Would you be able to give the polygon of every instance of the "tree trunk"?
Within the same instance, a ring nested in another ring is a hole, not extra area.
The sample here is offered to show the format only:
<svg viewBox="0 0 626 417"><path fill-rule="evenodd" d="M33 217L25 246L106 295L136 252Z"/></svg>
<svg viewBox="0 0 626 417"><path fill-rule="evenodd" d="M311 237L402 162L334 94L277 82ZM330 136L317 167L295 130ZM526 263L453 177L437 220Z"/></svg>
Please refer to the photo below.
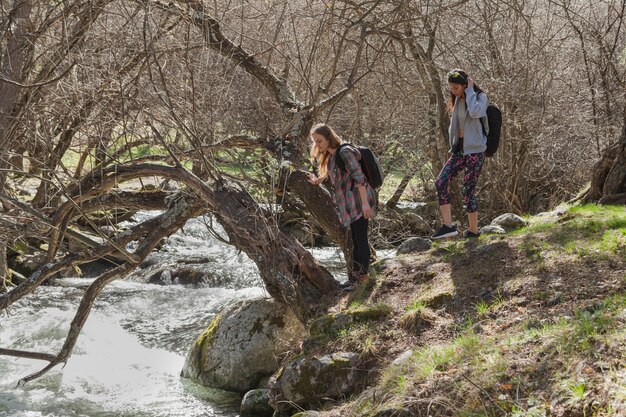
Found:
<svg viewBox="0 0 626 417"><path fill-rule="evenodd" d="M598 202L616 204L623 204L622 194L626 193L626 105L624 111L624 119L622 131L620 138L618 142L610 146L603 152L602 157L596 164L593 171L591 185L589 189L582 199L587 202Z"/></svg>
<svg viewBox="0 0 626 417"><path fill-rule="evenodd" d="M18 82L22 82L24 65L28 55L32 49L27 39L30 13L32 8L32 1L25 0L14 2L14 9L8 14L13 16L11 27L6 33L6 45L0 66L3 77ZM12 84L0 79L0 150L4 154L10 150L13 138L8 132L15 109L15 104L18 99L19 89L18 85ZM9 168L8 162L3 156L0 160L0 192L3 192L7 176L4 170Z"/></svg>
<svg viewBox="0 0 626 417"><path fill-rule="evenodd" d="M7 255L6 257L7 249L5 242L0 242L0 281L3 288L6 289L6 282L8 278L8 274ZM0 288L0 292L2 291Z"/></svg>
<svg viewBox="0 0 626 417"><path fill-rule="evenodd" d="M61 206L53 218L55 227L53 231L48 254L50 258L55 254L66 227L73 214L75 207L101 195L115 185L135 178L154 175L172 179L184 183L203 199L229 236L231 243L244 252L255 262L268 291L276 300L288 304L301 320L306 320L319 303L338 290L338 283L326 269L318 265L314 258L295 238L280 231L276 220L261 209L251 196L240 187L221 180L211 187L183 167L173 167L145 164L130 166L113 166L95 173L88 174L85 179L76 189L82 192L72 193L72 200ZM334 233L339 233L336 218L336 214L334 220L335 228ZM320 189L312 186L307 183L311 189Z"/></svg>
<svg viewBox="0 0 626 417"><path fill-rule="evenodd" d="M626 192L626 119L625 121L620 140L616 148L615 161L607 175L606 179L603 186L603 197L605 197Z"/></svg>
<svg viewBox="0 0 626 417"><path fill-rule="evenodd" d="M394 209L399 201L410 181L414 176L414 172L412 172L407 174L402 178L401 182L397 188L393 195L387 202L384 206L389 209Z"/></svg>

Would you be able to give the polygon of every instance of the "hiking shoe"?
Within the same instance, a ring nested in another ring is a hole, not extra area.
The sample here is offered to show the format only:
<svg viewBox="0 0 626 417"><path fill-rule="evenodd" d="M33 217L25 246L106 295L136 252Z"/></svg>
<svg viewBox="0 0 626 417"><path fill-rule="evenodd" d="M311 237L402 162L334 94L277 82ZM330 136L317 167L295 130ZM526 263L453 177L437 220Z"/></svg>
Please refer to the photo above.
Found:
<svg viewBox="0 0 626 417"><path fill-rule="evenodd" d="M477 238L480 237L480 233L475 233L468 230L464 233L464 238L467 239Z"/></svg>
<svg viewBox="0 0 626 417"><path fill-rule="evenodd" d="M344 282L339 284L340 289L345 292L350 292L354 291L356 284L355 282L348 280Z"/></svg>
<svg viewBox="0 0 626 417"><path fill-rule="evenodd" d="M432 239L438 239L448 237L456 236L458 233L456 228L454 225L450 226L448 226L444 224L438 229L436 233L431 236Z"/></svg>

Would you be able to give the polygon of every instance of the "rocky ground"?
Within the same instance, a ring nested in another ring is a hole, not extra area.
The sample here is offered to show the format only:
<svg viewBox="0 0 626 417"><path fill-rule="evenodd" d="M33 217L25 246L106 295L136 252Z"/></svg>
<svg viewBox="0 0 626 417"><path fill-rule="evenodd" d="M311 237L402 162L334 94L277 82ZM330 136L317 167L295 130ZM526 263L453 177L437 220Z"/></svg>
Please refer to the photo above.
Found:
<svg viewBox="0 0 626 417"><path fill-rule="evenodd" d="M452 239L436 243L428 250L401 255L376 266L377 272L371 282L352 293L339 295L330 314L312 324L309 338L292 353L293 357L317 358L337 352L358 353L360 375L354 382L350 392L331 400L299 405L303 409L320 409L323 416L543 416L626 416L626 210L620 207L586 207L566 208L530 219L528 227L504 234L483 235L479 240Z"/></svg>

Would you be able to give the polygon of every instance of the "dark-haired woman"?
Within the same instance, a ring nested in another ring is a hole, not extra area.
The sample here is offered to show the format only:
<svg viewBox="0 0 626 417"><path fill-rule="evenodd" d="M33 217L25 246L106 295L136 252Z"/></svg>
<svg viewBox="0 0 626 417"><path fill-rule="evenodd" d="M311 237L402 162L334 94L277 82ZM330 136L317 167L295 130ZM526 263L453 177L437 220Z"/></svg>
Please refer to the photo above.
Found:
<svg viewBox="0 0 626 417"><path fill-rule="evenodd" d="M318 124L311 129L311 138L313 143L310 157L318 163L318 177L310 172L308 180L311 184L319 185L328 177L334 191L332 195L340 222L344 228L350 227L353 241L353 260L348 275L348 281L341 286L346 290L351 290L357 282L366 282L369 278L368 272L371 254L368 239L368 222L375 214L375 193L367 181L359 163L360 155L359 151L353 146L344 146L337 150L342 141L332 128L325 124ZM335 162L338 157L344 161L346 170L341 170Z"/></svg>
<svg viewBox="0 0 626 417"><path fill-rule="evenodd" d="M485 156L487 138L483 130L483 126L487 129L487 124L483 124L488 104L488 97L474 82L472 78L463 70L456 69L448 72L448 85L451 92L448 105L448 109L451 114L451 120L449 131L450 157L441 170L436 180L436 185L443 224L431 238L436 239L454 236L458 233L452 221L450 198L448 187L450 180L456 176L460 171L464 169L463 186L462 190L464 202L468 216L469 227L465 234L465 238L479 238L478 221L478 207L476 199L476 188Z"/></svg>

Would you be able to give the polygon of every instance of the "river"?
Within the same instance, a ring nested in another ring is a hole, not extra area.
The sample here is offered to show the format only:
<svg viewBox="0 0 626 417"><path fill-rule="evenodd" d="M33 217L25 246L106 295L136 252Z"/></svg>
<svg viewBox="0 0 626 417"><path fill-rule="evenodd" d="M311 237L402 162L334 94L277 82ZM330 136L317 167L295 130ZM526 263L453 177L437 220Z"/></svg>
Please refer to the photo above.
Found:
<svg viewBox="0 0 626 417"><path fill-rule="evenodd" d="M105 289L96 302L74 350L65 367L59 365L40 378L18 388L17 383L20 379L44 367L48 362L0 356L0 417L207 417L211 416L230 417L238 415L239 396L202 387L180 377L187 350L196 337L203 332L209 322L222 308L235 300L265 293L255 265L243 254L216 238L208 229L203 218L190 220L181 231L170 237L157 253L153 254L145 265L128 278L114 282ZM84 289L94 279L74 277L57 279L54 285L39 287L37 291L14 304L0 320L0 347L56 354L62 346ZM342 280L343 260L336 248L313 249L315 257ZM181 285L168 277L169 270L180 269L181 265L203 271L205 278L201 283ZM159 275L166 285L147 284L147 277ZM142 212L135 221L156 214Z"/></svg>

